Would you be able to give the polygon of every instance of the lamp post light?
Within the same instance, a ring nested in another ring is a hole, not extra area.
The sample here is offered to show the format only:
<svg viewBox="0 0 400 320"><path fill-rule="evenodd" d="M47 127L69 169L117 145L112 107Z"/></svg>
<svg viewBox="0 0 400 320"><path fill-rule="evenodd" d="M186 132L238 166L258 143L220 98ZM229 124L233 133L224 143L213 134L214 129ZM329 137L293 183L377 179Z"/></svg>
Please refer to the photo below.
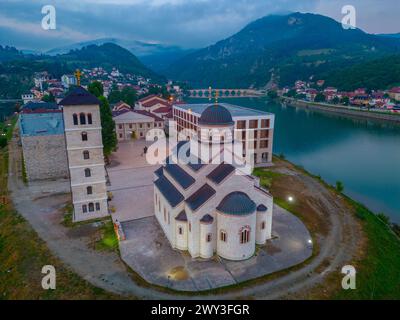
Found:
<svg viewBox="0 0 400 320"><path fill-rule="evenodd" d="M287 200L289 200L287 201L291 203L294 202L294 197L292 196L288 196Z"/></svg>

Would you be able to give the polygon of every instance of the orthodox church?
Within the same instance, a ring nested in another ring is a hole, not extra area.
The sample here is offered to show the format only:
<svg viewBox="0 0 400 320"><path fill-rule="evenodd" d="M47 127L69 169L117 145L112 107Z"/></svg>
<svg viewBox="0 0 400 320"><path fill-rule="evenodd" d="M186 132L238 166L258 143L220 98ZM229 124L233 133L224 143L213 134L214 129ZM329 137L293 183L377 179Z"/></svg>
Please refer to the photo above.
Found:
<svg viewBox="0 0 400 320"><path fill-rule="evenodd" d="M214 161L234 145L234 122L231 114L227 108L216 103L209 106L202 113L198 123L197 137L178 143L175 153L179 154L178 160L171 155L162 167L155 172L154 179L154 205L155 215L161 227L173 248L178 250L187 251L194 258L210 259L216 254L224 259L237 261L247 259L253 256L256 246L265 244L267 240L271 238L273 202L273 197L268 191L260 187L258 179L243 171L240 166L236 166L234 161ZM182 153L187 161L180 161Z"/></svg>

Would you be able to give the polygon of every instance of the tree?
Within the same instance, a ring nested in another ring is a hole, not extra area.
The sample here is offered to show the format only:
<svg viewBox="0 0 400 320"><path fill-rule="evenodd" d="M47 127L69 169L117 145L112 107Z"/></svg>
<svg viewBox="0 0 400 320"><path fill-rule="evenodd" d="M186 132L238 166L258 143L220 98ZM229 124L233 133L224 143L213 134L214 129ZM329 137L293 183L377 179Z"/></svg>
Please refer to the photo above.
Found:
<svg viewBox="0 0 400 320"><path fill-rule="evenodd" d="M287 98L288 97L295 97L297 93L296 90L292 89L290 90L286 93Z"/></svg>
<svg viewBox="0 0 400 320"><path fill-rule="evenodd" d="M268 90L267 96L271 99L275 99L279 96L278 95L276 90L270 90L269 92Z"/></svg>
<svg viewBox="0 0 400 320"><path fill-rule="evenodd" d="M100 111L102 130L102 137L104 149L104 154L107 158L114 150L115 152L117 145L117 139L115 127L115 123L112 117L112 113L108 101L104 96L100 96L99 99L101 103L100 106Z"/></svg>
<svg viewBox="0 0 400 320"><path fill-rule="evenodd" d="M345 96L341 99L340 103L344 105L349 105L350 101L349 97Z"/></svg>
<svg viewBox="0 0 400 320"><path fill-rule="evenodd" d="M130 87L124 87L122 91L118 91L120 90L114 88L110 93L108 97L110 103L116 103L122 101L132 106L134 105L138 98L137 95L136 90Z"/></svg>
<svg viewBox="0 0 400 320"><path fill-rule="evenodd" d="M336 184L336 190L340 193L342 193L344 190L344 186L342 182L341 181L337 181Z"/></svg>
<svg viewBox="0 0 400 320"><path fill-rule="evenodd" d="M321 93L318 93L315 98L314 101L317 102L325 102L326 100L325 95Z"/></svg>
<svg viewBox="0 0 400 320"><path fill-rule="evenodd" d="M332 103L334 104L338 104L340 101L340 99L336 96L332 99Z"/></svg>
<svg viewBox="0 0 400 320"><path fill-rule="evenodd" d="M2 148L6 147L8 142L7 143L7 139L6 136L0 136L0 148Z"/></svg>
<svg viewBox="0 0 400 320"><path fill-rule="evenodd" d="M297 94L295 97L297 98L295 99L301 100L305 100L306 98L306 94L302 93L301 94Z"/></svg>
<svg viewBox="0 0 400 320"><path fill-rule="evenodd" d="M45 102L55 102L55 97L50 93L51 94L47 94L43 96L41 100Z"/></svg>
<svg viewBox="0 0 400 320"><path fill-rule="evenodd" d="M104 92L103 86L101 82L97 81L94 81L88 85L88 91L92 94L99 98L101 96L103 96Z"/></svg>
<svg viewBox="0 0 400 320"><path fill-rule="evenodd" d="M164 86L158 87L160 86L151 86L148 91L149 95L160 95L165 99L169 99L170 95L166 87Z"/></svg>

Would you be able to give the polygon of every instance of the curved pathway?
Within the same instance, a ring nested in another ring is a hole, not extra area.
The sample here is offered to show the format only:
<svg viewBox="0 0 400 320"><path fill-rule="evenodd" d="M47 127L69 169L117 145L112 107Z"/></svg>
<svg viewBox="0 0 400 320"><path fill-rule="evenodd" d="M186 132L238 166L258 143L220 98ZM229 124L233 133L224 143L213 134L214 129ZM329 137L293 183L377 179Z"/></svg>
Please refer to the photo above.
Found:
<svg viewBox="0 0 400 320"><path fill-rule="evenodd" d="M320 249L318 254L311 262L301 269L289 273L279 278L235 291L214 295L192 295L165 293L151 287L143 287L133 281L117 254L100 252L89 249L84 237L72 234L71 230L64 227L60 224L61 217L60 209L68 199L68 185L57 183L36 184L28 187L21 182L21 151L15 137L9 145L10 160L9 165L9 187L15 207L30 223L35 230L46 243L54 255L58 257L76 273L96 286L115 293L125 295L131 295L143 299L236 299L246 297L253 297L259 299L269 299L288 298L303 294L312 287L323 282L326 275L331 271L340 272L341 267L351 260L356 251L359 244L359 226L353 217L347 210L339 199L334 196L319 182L298 172L292 172L306 185L307 191L317 196L321 203L329 214L326 218L330 220L331 227L327 237L318 239ZM330 261L321 272L318 268L326 261Z"/></svg>

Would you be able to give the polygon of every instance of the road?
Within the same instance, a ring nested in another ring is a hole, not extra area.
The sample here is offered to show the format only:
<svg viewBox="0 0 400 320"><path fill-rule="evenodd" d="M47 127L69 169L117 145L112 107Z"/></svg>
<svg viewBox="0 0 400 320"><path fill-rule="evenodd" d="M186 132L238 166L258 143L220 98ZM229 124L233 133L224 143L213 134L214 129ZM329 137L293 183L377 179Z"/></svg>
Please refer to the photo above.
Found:
<svg viewBox="0 0 400 320"><path fill-rule="evenodd" d="M290 173L300 179L306 187L307 191L317 196L321 204L325 209L326 219L329 219L331 227L327 235L323 238L318 239L320 249L318 255L306 266L276 279L239 290L213 295L187 295L162 292L150 286L145 287L138 284L129 276L124 265L115 253L101 253L88 248L87 243L76 237L71 237L67 229L60 224L60 207L68 200L69 194L45 192L39 187L25 186L21 180L21 151L15 135L9 146L10 153L9 170L9 187L15 207L30 223L39 235L47 244L53 254L59 258L76 273L96 286L118 294L129 295L142 299L238 299L246 297L260 299L283 299L303 297L310 288L322 283L327 275L331 272L337 272L353 258L360 246L360 226L341 201L331 193L319 182L308 176L296 171ZM54 190L60 187L54 184Z"/></svg>

